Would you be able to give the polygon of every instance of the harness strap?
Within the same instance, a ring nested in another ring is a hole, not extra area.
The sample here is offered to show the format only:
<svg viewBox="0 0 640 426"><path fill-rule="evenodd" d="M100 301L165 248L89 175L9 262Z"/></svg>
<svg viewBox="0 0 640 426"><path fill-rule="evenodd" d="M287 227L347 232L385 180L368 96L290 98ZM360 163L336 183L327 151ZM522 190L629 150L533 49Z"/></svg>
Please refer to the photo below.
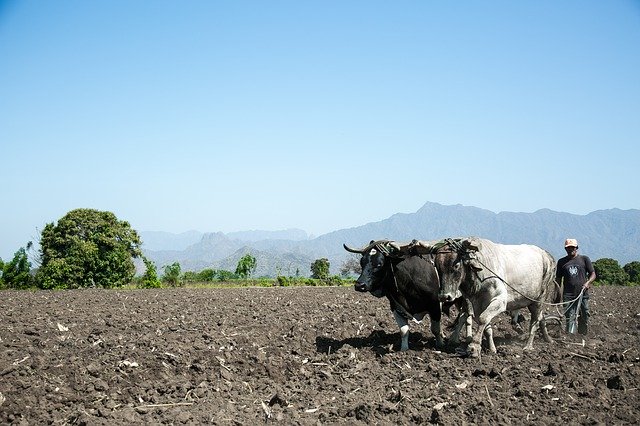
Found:
<svg viewBox="0 0 640 426"><path fill-rule="evenodd" d="M408 308L403 304L395 297L392 295L388 295L393 302L396 306L395 310L407 320L414 319L415 321L415 316L409 312ZM390 259L390 267L395 287L396 292L399 296L400 293L396 277L393 266L393 264Z"/></svg>

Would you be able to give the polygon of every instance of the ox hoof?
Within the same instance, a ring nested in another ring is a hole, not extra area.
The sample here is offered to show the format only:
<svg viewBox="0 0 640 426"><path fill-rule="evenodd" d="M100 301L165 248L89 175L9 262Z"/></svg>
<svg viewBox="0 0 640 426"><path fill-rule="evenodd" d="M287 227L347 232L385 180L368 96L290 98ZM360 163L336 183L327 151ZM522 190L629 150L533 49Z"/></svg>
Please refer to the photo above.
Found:
<svg viewBox="0 0 640 426"><path fill-rule="evenodd" d="M472 358L479 358L481 353L481 347L478 345L470 344L468 347L468 356Z"/></svg>
<svg viewBox="0 0 640 426"><path fill-rule="evenodd" d="M462 357L467 357L469 356L469 352L467 347L461 346L455 348L456 357L457 356Z"/></svg>

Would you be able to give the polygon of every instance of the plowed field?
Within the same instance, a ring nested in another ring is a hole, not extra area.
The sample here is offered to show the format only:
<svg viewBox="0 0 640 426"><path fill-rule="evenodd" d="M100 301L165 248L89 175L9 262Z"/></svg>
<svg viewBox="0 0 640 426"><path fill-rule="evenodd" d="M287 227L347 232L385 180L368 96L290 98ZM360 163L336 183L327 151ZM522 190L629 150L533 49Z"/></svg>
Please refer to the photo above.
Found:
<svg viewBox="0 0 640 426"><path fill-rule="evenodd" d="M532 424L639 424L640 412L640 288L602 287L592 289L590 333L584 341L554 329L555 342L550 344L537 337L534 351L522 352L523 343L504 315L493 325L498 354L484 353L481 359L458 358L454 346L438 352L427 324L412 324L409 352L398 352L399 333L386 301L346 288L262 288L141 290L1 291L0 296L0 424L72 424L103 425L126 424L255 424L269 422L285 424L402 424L433 423L455 425L470 423Z"/></svg>

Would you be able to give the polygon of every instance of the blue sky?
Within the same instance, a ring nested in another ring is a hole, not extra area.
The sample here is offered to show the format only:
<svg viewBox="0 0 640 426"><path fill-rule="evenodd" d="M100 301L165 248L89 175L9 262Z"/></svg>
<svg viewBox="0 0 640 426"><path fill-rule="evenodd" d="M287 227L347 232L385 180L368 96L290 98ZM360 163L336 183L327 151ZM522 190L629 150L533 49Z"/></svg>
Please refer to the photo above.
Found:
<svg viewBox="0 0 640 426"><path fill-rule="evenodd" d="M487 1L445 2L419 1L60 1L50 2L0 1L0 181L3 187L0 214L0 257L7 261L19 247L36 238L42 227L76 208L108 209L140 231L219 231L301 229L315 235L384 219L397 212L416 212L426 201L474 206L494 211L532 212L544 208L578 214L609 208L640 209L638 177L640 121L640 1Z"/></svg>

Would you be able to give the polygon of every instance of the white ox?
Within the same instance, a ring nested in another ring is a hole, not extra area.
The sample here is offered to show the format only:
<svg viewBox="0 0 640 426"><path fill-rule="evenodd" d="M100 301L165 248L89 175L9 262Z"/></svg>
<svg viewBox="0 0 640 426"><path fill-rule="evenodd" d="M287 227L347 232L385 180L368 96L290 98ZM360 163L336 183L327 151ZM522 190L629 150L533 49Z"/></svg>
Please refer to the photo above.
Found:
<svg viewBox="0 0 640 426"><path fill-rule="evenodd" d="M462 295L470 304L475 318L479 325L469 346L469 355L475 357L480 355L482 334L486 331L490 351L496 352L490 325L491 320L500 313L527 307L531 314L528 341L523 349L532 350L534 336L539 324L545 340L550 342L543 316L544 303L551 300L557 301L560 295L555 280L555 260L548 252L534 245L505 245L478 238L448 239L438 243L413 241L409 248L412 252L433 254L440 281L440 301L451 301Z"/></svg>

